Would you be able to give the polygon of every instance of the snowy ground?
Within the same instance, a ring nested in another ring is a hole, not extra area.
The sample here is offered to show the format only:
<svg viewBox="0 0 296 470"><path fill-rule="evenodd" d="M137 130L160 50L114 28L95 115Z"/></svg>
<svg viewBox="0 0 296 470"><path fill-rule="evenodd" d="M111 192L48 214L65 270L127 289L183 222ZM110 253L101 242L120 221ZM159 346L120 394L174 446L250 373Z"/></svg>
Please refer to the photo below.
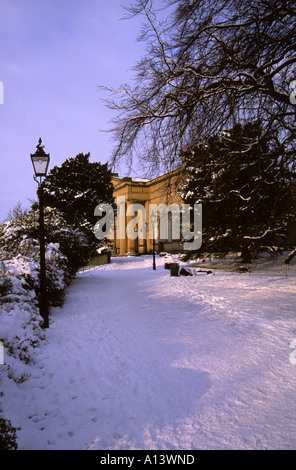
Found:
<svg viewBox="0 0 296 470"><path fill-rule="evenodd" d="M157 269L153 272L151 256L136 258L112 258L112 264L89 269L79 273L68 289L64 307L52 309L50 328L46 331L47 341L39 349L35 365L25 366L28 379L18 384L6 378L1 382L3 415L21 429L18 433L18 449L125 449L179 449L296 449L296 366L291 359L294 351L290 346L296 335L296 265L278 267L272 263L263 263L248 274L216 269L211 274L199 273L192 277L172 277L163 266L163 258L157 258Z"/></svg>

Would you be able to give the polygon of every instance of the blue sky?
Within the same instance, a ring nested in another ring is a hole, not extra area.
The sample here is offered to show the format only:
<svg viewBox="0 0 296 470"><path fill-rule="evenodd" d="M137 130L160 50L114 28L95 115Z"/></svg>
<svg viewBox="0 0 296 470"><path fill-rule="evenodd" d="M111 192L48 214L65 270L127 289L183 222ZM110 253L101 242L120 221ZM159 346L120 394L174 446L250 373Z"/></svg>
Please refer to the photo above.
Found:
<svg viewBox="0 0 296 470"><path fill-rule="evenodd" d="M102 102L103 95L98 91L98 84L116 88L132 79L132 68L143 53L145 45L137 41L142 22L140 18L121 20L125 13L122 5L127 6L130 2L126 0L0 0L0 79L4 87L4 103L0 105L0 221L19 201L24 209L30 206L30 199L36 199L36 184L33 178L33 170L29 155L34 152L40 136L47 152L51 155L50 168L77 154L90 152L92 161L105 162L109 160L114 145L109 134L100 131L110 126L109 122L113 115Z"/></svg>

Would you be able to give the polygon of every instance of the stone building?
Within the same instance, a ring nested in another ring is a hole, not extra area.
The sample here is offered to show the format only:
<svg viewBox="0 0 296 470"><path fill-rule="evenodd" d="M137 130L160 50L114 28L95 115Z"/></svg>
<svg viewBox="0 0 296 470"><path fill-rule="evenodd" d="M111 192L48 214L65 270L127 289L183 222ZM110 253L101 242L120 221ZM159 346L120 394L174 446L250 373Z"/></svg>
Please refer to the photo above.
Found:
<svg viewBox="0 0 296 470"><path fill-rule="evenodd" d="M122 221L115 217L114 232L114 238L111 242L113 251L113 255L140 254L152 253L153 249L153 238L151 234L149 211L150 205L165 205L168 207L173 204L177 205L181 207L183 202L178 192L180 182L184 176L184 171L182 167L152 179L141 179L129 177L120 177L114 173L112 180L114 188L114 196L116 205L122 199L124 207ZM184 251L184 241L180 230L178 239L174 236L172 214L169 210L167 217L167 235L161 238L161 231L159 227L159 217L156 223L155 244L155 250L159 252L163 251L171 253L179 253ZM288 247L295 246L296 238L295 219L292 218L289 227L288 233L286 239L278 242L284 247ZM145 226L135 223L131 224L134 236L128 236L129 232L127 228L137 215L136 209L138 205L144 208L145 216ZM120 224L123 228L122 233L125 235L119 237L117 231ZM296 194L295 186L292 187Z"/></svg>
<svg viewBox="0 0 296 470"><path fill-rule="evenodd" d="M125 236L119 238L116 229L118 226L118 214L115 222L115 234L113 242L113 254L142 254L151 253L153 249L153 239L149 225L149 207L154 204L159 205L163 204L168 207L172 204L177 204L181 206L182 201L178 193L178 186L180 179L180 168L150 180L140 179L129 177L120 177L114 173L112 180L114 187L114 196L116 204L120 201L124 201L125 209L123 212L124 216L123 220ZM156 221L155 246L156 251L180 252L183 248L183 244L180 238L175 240L172 235L172 214L168 211L167 218L167 235L164 239L160 238L161 233ZM137 212L130 213L129 208L132 204L132 209L136 209L140 204L145 210L145 226L135 223L132 228L136 233L132 236L127 236L126 232L126 228L131 220L138 216Z"/></svg>

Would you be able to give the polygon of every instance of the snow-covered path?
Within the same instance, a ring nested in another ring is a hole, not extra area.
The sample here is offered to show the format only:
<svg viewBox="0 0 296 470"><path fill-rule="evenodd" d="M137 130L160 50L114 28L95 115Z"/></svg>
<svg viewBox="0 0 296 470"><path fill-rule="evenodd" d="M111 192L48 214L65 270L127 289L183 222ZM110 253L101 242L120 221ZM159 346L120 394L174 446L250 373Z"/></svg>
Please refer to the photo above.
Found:
<svg viewBox="0 0 296 470"><path fill-rule="evenodd" d="M296 338L296 295L295 276L227 273L217 272L209 276L202 274L192 277L171 277L159 258L157 270L153 272L150 257L112 259L112 264L80 272L68 290L64 306L53 310L52 323L47 333L48 343L43 345L35 365L27 368L31 375L27 381L17 385L10 381L6 384L4 410L15 426L22 426L19 435L19 449L292 449L296 449L296 366L289 361L291 341Z"/></svg>

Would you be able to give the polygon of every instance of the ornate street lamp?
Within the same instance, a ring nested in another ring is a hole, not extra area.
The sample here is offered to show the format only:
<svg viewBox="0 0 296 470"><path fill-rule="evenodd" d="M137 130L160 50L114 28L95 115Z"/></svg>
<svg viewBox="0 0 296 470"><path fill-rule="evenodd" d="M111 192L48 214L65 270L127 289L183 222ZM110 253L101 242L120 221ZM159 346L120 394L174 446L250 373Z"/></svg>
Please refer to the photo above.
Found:
<svg viewBox="0 0 296 470"><path fill-rule="evenodd" d="M44 220L44 199L42 182L42 178L46 176L50 158L50 155L45 153L41 138L39 138L35 153L30 155L35 174L34 178L38 183L38 188L37 192L39 201L39 223L40 225L39 230L40 252L40 284L39 307L40 314L43 319L43 323L42 328L49 328L48 305L46 275L45 250ZM38 182L38 178L40 178Z"/></svg>
<svg viewBox="0 0 296 470"><path fill-rule="evenodd" d="M35 174L35 177L40 177L40 184L41 182L41 178L46 176L50 159L50 155L45 153L44 149L44 145L42 145L42 140L40 137L37 145L36 148L37 149L35 153L31 155L31 159L33 166Z"/></svg>

